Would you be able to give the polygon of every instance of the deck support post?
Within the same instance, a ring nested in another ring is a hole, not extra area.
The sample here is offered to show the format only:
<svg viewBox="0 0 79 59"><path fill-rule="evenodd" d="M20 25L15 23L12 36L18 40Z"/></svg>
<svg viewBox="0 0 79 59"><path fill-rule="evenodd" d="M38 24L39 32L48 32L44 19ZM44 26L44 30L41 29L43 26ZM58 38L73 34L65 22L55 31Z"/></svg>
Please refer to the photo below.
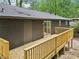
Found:
<svg viewBox="0 0 79 59"><path fill-rule="evenodd" d="M27 54L25 50L24 51L24 59L27 59L26 54Z"/></svg>
<svg viewBox="0 0 79 59"><path fill-rule="evenodd" d="M71 48L73 48L73 39L71 39Z"/></svg>
<svg viewBox="0 0 79 59"><path fill-rule="evenodd" d="M63 54L65 54L65 45L60 51L61 56Z"/></svg>
<svg viewBox="0 0 79 59"><path fill-rule="evenodd" d="M59 56L59 51L57 54L57 59Z"/></svg>
<svg viewBox="0 0 79 59"><path fill-rule="evenodd" d="M70 48L70 42L68 42L68 52Z"/></svg>
<svg viewBox="0 0 79 59"><path fill-rule="evenodd" d="M63 54L65 54L65 45L63 48Z"/></svg>

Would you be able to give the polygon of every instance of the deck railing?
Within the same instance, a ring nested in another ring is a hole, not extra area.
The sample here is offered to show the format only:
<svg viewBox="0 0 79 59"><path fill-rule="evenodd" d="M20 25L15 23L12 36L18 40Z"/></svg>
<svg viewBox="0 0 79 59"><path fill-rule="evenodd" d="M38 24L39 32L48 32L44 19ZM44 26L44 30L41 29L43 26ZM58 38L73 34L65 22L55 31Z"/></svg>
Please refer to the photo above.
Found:
<svg viewBox="0 0 79 59"><path fill-rule="evenodd" d="M58 34L65 31L69 29L70 28L64 27L55 27L55 33Z"/></svg>
<svg viewBox="0 0 79 59"><path fill-rule="evenodd" d="M69 29L59 34L51 35L47 37L45 37L39 40L32 42L27 45L28 47L27 46L25 50L24 48L24 59L51 59L51 57L53 57L60 49L64 47L65 44L73 38L73 30L74 29L70 28Z"/></svg>
<svg viewBox="0 0 79 59"><path fill-rule="evenodd" d="M73 28L67 29L66 27L67 30L57 35L56 40L55 38L56 42L56 53L58 53L58 52L61 48L65 46L65 44L69 42L71 39L72 41L73 35Z"/></svg>
<svg viewBox="0 0 79 59"><path fill-rule="evenodd" d="M1 38L0 39L0 58L3 59L9 59L9 42Z"/></svg>

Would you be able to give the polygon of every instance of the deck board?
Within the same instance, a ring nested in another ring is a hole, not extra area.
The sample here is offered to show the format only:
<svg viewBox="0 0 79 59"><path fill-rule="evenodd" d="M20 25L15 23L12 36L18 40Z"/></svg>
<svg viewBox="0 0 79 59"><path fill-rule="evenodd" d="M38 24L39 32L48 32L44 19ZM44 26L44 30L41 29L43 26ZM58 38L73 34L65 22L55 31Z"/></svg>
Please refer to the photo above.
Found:
<svg viewBox="0 0 79 59"><path fill-rule="evenodd" d="M53 37L54 37L58 34L54 34L52 35L48 35L43 38L36 41L32 42L28 44L26 44L17 48L11 50L10 53L9 59L24 59L24 49L30 46L31 46L36 43L38 44L38 43L46 41L50 38Z"/></svg>

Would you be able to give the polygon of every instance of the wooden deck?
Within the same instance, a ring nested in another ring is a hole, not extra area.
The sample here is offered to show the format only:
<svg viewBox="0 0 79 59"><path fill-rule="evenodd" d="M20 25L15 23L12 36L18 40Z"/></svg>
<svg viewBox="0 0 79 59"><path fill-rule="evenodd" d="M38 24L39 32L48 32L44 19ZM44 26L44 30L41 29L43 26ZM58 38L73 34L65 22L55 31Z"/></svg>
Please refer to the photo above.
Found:
<svg viewBox="0 0 79 59"><path fill-rule="evenodd" d="M9 59L9 42L5 40L2 38L0 38L0 59Z"/></svg>
<svg viewBox="0 0 79 59"><path fill-rule="evenodd" d="M73 30L74 29L70 28L69 29L65 28L68 29L60 33L51 35L47 35L40 39L29 43L25 44L24 45L19 47L12 50L10 50L10 55L9 52L9 42L5 41L7 40L1 39L0 44L0 45L2 48L0 50L0 56L2 54L3 57L7 57L3 59L50 59L60 51L65 45L67 42L68 44L69 40L70 42L73 37ZM61 28L60 30L62 30Z"/></svg>
<svg viewBox="0 0 79 59"><path fill-rule="evenodd" d="M65 45L67 42L68 44L69 40L70 42L73 37L73 29L71 28L72 29L67 29L67 30L58 34L53 35L55 36L51 35L49 36L41 39L41 40L36 41L36 44L34 41L34 44L24 49L24 59L50 59L62 49ZM48 56L49 56L49 57L48 58Z"/></svg>
<svg viewBox="0 0 79 59"><path fill-rule="evenodd" d="M10 54L9 59L24 59L24 49L35 44L35 43L38 44L42 42L46 41L52 37L54 37L58 34L53 34L55 35L48 35L41 39L37 41L31 42L30 44L26 44L17 48L14 49L10 51Z"/></svg>

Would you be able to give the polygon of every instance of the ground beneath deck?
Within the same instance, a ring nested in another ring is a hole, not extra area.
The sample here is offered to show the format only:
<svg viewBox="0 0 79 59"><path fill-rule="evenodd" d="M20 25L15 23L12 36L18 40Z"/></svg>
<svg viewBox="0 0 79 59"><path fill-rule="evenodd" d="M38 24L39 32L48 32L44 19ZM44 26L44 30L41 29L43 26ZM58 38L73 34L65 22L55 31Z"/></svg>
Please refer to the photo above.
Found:
<svg viewBox="0 0 79 59"><path fill-rule="evenodd" d="M79 59L79 38L74 38L73 43L73 49L69 49L71 50L65 52L65 54L60 56L58 59Z"/></svg>

